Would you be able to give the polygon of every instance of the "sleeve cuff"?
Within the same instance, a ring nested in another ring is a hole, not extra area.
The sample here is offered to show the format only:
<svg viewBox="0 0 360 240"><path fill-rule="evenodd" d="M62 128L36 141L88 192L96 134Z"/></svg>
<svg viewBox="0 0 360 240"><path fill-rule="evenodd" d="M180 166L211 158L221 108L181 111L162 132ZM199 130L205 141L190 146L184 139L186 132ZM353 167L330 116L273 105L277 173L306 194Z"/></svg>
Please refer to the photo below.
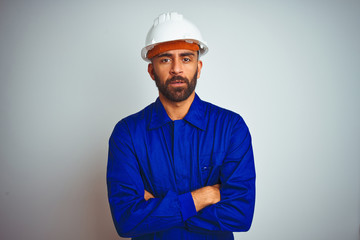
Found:
<svg viewBox="0 0 360 240"><path fill-rule="evenodd" d="M178 199L179 199L181 214L182 212L183 221L186 221L188 218L193 216L197 214L193 199L191 193L189 193L191 192L179 195Z"/></svg>

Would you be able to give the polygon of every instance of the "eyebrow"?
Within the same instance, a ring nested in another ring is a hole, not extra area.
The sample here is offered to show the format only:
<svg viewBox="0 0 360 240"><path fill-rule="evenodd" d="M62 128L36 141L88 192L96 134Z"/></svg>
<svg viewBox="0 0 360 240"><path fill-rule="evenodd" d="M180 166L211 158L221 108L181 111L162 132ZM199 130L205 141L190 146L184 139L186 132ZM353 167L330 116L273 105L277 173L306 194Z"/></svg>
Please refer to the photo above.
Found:
<svg viewBox="0 0 360 240"><path fill-rule="evenodd" d="M173 54L167 53L163 53L156 56L159 57L169 57L173 56Z"/></svg>
<svg viewBox="0 0 360 240"><path fill-rule="evenodd" d="M179 55L183 57L186 56L195 56L195 54L191 52L184 52L186 53L182 53Z"/></svg>

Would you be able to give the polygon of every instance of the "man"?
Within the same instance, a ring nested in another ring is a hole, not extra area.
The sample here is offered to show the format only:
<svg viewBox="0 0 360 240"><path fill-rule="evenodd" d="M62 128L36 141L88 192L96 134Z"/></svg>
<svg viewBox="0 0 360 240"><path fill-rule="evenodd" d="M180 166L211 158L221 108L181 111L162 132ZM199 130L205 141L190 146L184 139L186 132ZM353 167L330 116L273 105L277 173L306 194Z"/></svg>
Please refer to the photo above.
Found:
<svg viewBox="0 0 360 240"><path fill-rule="evenodd" d="M255 173L251 140L248 128L242 118L237 114L203 101L197 96L194 90L202 69L202 62L199 58L207 52L207 47L196 27L177 13L167 13L159 16L155 21L147 36L146 45L142 51L142 58L149 62L148 69L150 77L154 80L159 91L159 98L143 110L120 121L115 127L109 141L109 155L107 173L108 197L115 226L120 236L136 239L234 239L232 231L247 231L250 227L253 215L255 196Z"/></svg>

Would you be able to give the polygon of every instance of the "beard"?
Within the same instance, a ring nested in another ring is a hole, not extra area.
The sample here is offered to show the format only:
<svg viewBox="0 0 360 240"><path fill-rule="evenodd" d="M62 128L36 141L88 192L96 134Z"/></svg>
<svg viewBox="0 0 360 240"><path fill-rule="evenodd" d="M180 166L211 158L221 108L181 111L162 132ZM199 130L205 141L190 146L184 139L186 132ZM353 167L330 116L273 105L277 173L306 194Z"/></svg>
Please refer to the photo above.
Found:
<svg viewBox="0 0 360 240"><path fill-rule="evenodd" d="M160 93L165 96L168 100L175 102L180 102L185 100L189 98L190 95L194 92L197 82L197 68L191 81L190 82L188 78L179 76L175 76L167 80L166 81L165 83L161 83L161 81L157 75L154 70L154 76L156 85ZM181 81L187 85L184 87L173 87L169 86L172 82L176 82L177 81Z"/></svg>

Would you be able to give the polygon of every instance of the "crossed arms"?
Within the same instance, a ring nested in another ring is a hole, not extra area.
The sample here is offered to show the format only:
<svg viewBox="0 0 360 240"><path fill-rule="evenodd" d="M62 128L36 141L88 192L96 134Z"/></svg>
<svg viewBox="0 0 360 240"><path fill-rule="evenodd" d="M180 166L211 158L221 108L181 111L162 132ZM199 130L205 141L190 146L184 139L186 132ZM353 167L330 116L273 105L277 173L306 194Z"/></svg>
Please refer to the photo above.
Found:
<svg viewBox="0 0 360 240"><path fill-rule="evenodd" d="M210 205L215 204L220 201L221 198L220 193L220 184L216 184L212 186L206 186L191 192L191 195L193 199L196 211L198 212L204 208ZM144 199L147 201L152 198L155 198L151 193L145 190L144 193Z"/></svg>

